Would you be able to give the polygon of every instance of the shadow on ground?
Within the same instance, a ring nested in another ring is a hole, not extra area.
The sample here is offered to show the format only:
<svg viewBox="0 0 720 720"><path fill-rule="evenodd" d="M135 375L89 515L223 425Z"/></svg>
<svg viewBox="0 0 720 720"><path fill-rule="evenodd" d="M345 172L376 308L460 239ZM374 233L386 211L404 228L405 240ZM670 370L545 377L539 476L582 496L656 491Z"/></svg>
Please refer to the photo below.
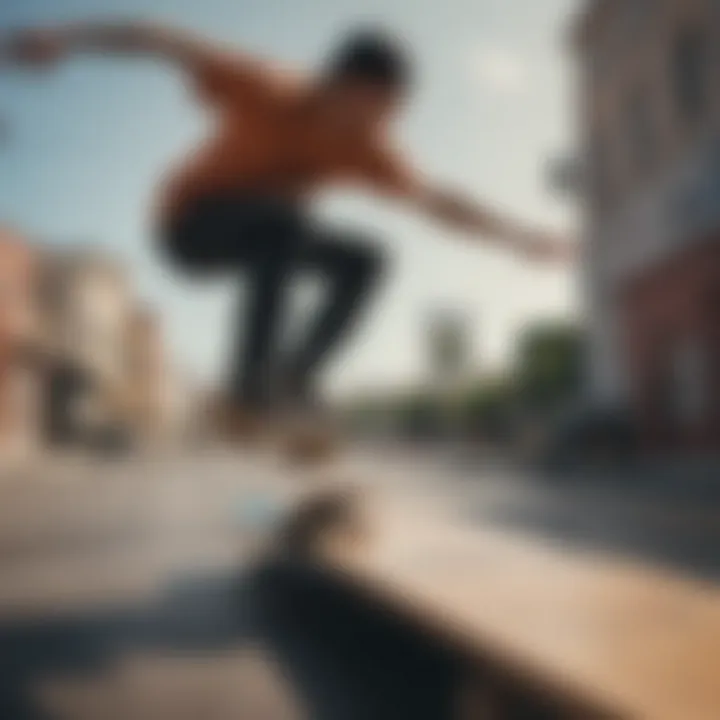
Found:
<svg viewBox="0 0 720 720"><path fill-rule="evenodd" d="M448 654L390 615L370 608L347 589L316 569L269 563L241 573L193 577L174 584L159 603L119 611L90 614L79 618L0 624L0 717L10 720L38 720L43 717L31 704L28 690L36 680L58 675L91 675L99 673L124 653L142 651L204 653L261 644L268 648L310 712L310 717L319 720L435 719L450 717L456 662Z"/></svg>

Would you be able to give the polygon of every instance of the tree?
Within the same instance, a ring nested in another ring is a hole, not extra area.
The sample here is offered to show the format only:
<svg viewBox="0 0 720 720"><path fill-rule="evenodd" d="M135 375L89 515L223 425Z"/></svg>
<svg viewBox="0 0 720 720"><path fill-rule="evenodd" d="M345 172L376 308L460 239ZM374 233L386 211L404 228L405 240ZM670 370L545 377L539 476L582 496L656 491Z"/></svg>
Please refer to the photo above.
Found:
<svg viewBox="0 0 720 720"><path fill-rule="evenodd" d="M552 410L577 397L581 390L584 363L585 339L584 333L576 325L560 322L547 322L530 327L522 335L518 344L515 370L518 396L519 401L523 406L532 410Z"/></svg>

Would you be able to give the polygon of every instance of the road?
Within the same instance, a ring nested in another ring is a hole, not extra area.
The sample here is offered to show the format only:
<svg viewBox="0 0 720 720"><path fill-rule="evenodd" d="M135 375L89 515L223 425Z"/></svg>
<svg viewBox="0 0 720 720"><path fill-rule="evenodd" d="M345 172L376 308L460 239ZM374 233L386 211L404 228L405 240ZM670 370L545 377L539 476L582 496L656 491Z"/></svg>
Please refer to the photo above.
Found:
<svg viewBox="0 0 720 720"><path fill-rule="evenodd" d="M270 456L246 457L216 452L99 464L80 462L51 463L34 477L3 482L0 493L0 716L20 720L38 717L40 708L52 708L54 718L218 718L372 718L392 717L398 702L417 704L408 716L437 718L448 691L450 659L413 645L413 641L357 608L327 600L303 580L254 568L254 554L292 494L311 479ZM720 534L716 510L706 504L680 504L635 493L631 499L622 486L560 485L545 482L454 453L371 448L347 456L332 472L401 497L441 504L462 522L492 524L578 550L618 552L712 578L720 578L720 559L712 556ZM364 678L365 705L348 683L348 677ZM392 667L393 686L373 695L366 688L382 685ZM374 647L382 641L386 665L378 662ZM417 687L419 674L425 678L423 694L406 688ZM407 668L405 685L399 667ZM367 643L367 653L354 651ZM364 627L361 639L353 628Z"/></svg>
<svg viewBox="0 0 720 720"><path fill-rule="evenodd" d="M648 475L628 474L602 477L578 474L570 478L549 478L491 463L476 454L456 450L444 453L432 452L416 461L426 475L436 478L438 496L448 498L457 511L458 518L471 523L491 524L578 552L613 554L629 557L645 564L655 564L669 568L675 572L713 581L720 581L720 557L715 549L720 545L720 483L697 482L693 485L689 474L678 483Z"/></svg>

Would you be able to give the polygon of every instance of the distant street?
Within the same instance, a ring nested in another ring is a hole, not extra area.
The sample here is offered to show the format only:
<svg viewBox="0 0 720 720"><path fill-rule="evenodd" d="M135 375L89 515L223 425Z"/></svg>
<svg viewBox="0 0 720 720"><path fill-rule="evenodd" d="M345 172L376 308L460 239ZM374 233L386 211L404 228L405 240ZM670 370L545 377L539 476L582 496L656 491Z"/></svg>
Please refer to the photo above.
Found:
<svg viewBox="0 0 720 720"><path fill-rule="evenodd" d="M525 534L575 552L602 552L665 566L675 571L713 580L720 580L720 558L716 550L720 545L720 482L696 482L689 471L672 484L666 478L647 474L608 475L602 479L580 473L572 476L551 478L511 468L500 462L488 461L474 449L450 447L446 450L406 450L391 454L390 466L398 468L397 477L413 478L445 504L453 506L459 521L494 525Z"/></svg>

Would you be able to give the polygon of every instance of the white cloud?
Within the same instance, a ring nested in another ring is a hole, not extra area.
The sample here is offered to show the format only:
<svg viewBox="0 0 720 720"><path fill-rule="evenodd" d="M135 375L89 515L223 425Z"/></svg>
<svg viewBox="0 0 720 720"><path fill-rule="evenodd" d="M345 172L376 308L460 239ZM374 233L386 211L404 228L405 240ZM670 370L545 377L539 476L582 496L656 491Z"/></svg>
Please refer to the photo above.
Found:
<svg viewBox="0 0 720 720"><path fill-rule="evenodd" d="M497 94L508 95L516 95L522 93L527 86L528 76L528 69L522 57L505 48L498 46L480 48L471 55L471 68L474 76L481 84L483 88Z"/></svg>

